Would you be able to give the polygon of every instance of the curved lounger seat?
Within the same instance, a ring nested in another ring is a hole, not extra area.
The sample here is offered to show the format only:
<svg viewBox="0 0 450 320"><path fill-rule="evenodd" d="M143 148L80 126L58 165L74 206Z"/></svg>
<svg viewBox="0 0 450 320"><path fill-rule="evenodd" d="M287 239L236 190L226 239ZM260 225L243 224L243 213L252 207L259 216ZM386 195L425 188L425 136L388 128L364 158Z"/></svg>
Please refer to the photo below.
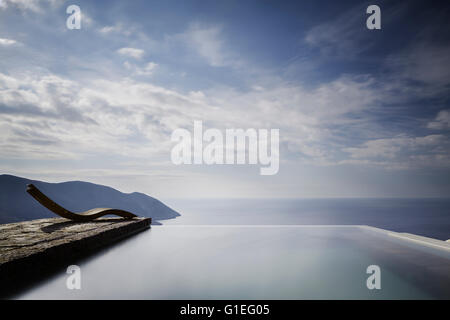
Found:
<svg viewBox="0 0 450 320"><path fill-rule="evenodd" d="M76 221L90 221L103 216L110 214L116 215L127 219L131 219L138 216L134 214L123 210L107 208L95 208L87 211L76 213L70 211L62 207L53 201L44 194L36 187L32 184L29 184L26 191L35 199L42 205L54 213L64 218Z"/></svg>

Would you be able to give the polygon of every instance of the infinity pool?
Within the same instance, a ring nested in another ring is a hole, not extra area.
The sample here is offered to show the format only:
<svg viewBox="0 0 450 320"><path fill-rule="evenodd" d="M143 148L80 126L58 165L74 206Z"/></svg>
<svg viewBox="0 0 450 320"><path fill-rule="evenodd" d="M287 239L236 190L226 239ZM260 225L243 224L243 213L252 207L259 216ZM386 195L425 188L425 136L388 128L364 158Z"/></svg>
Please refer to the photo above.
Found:
<svg viewBox="0 0 450 320"><path fill-rule="evenodd" d="M70 290L65 287L68 275L64 271L15 297L21 299L419 299L450 298L450 245L440 241L430 241L380 229L362 226L300 226L296 225L270 226L206 226L167 225L156 226L104 250L89 259L67 262L81 267L81 290ZM369 290L366 284L369 275L365 272L370 265L379 265L381 273L381 289Z"/></svg>

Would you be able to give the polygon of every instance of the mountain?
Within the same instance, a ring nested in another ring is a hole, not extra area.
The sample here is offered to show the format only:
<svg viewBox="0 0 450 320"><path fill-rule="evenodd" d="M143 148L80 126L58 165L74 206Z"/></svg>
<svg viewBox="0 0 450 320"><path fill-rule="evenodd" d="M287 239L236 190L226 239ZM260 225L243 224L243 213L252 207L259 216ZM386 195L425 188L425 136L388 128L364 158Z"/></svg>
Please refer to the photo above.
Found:
<svg viewBox="0 0 450 320"><path fill-rule="evenodd" d="M56 215L41 205L26 192L26 185L32 183L54 201L69 210L77 212L99 207L122 209L133 213L139 216L151 217L155 220L160 220L176 218L179 214L158 200L142 193L135 192L127 194L106 186L80 181L74 181L59 183L48 183L5 174L0 176L0 223L7 223L44 218L55 217Z"/></svg>

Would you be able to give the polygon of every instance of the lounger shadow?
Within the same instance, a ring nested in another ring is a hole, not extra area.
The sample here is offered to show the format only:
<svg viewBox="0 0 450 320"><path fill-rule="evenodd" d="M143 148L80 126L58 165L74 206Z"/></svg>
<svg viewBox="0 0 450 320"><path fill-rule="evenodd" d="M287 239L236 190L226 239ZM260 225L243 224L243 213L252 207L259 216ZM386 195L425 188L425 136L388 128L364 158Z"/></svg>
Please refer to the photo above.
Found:
<svg viewBox="0 0 450 320"><path fill-rule="evenodd" d="M118 209L104 208L95 208L87 211L76 213L70 211L66 209L59 205L49 198L44 194L36 187L33 184L29 184L26 191L36 200L42 205L54 213L62 217L75 221L91 221L100 217L110 214L119 216L127 219L131 219L138 216L134 214L123 210Z"/></svg>

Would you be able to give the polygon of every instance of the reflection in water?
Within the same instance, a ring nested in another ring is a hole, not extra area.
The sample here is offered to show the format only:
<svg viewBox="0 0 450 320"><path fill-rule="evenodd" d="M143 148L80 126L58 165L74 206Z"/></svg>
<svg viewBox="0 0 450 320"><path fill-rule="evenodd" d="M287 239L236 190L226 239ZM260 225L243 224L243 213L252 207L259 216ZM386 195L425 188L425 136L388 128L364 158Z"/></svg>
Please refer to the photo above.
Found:
<svg viewBox="0 0 450 320"><path fill-rule="evenodd" d="M67 274L61 274L17 297L28 299L230 299L382 299L400 298L405 299L442 297L449 298L449 280L450 260L448 256L440 256L388 237L384 234L358 227L328 226L154 226L150 230L139 234L86 261L78 262L82 276L82 290L67 290L65 284ZM382 273L381 290L368 290L366 286L366 267L374 264L379 265ZM439 265L445 274L436 276L432 269L424 268L424 262L432 266Z"/></svg>

